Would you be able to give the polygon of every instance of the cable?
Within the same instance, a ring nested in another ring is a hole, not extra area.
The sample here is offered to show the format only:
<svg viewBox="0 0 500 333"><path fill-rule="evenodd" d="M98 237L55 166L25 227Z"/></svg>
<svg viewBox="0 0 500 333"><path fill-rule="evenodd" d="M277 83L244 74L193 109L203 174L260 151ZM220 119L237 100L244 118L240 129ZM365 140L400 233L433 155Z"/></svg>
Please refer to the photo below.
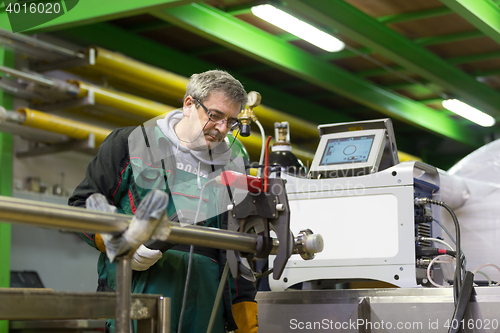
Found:
<svg viewBox="0 0 500 333"><path fill-rule="evenodd" d="M271 136L269 136L266 141L265 161L264 170L264 188L263 192L265 192L265 194L268 190L269 172L269 168L268 163L269 163L268 159L269 149L269 145L271 138Z"/></svg>
<svg viewBox="0 0 500 333"><path fill-rule="evenodd" d="M456 241L454 237L451 234L447 228L439 221L433 218L433 221L437 223L446 233L453 243L456 245Z"/></svg>
<svg viewBox="0 0 500 333"><path fill-rule="evenodd" d="M461 254L461 243L460 228L457 217L451 208L444 202L427 198L415 198L415 204L420 205L424 205L428 203L441 206L445 208L451 216L453 220L455 226L456 236L456 253ZM454 293L454 298L455 304L457 307L459 295L462 283L462 258L459 254L459 260L457 260L453 285Z"/></svg>
<svg viewBox="0 0 500 333"><path fill-rule="evenodd" d="M447 228L439 221L434 218L433 217L433 221L437 223L446 233L450 239L455 245L456 247L456 241ZM463 262L462 269L462 273L465 274L466 268L467 260L463 251L461 253L461 258Z"/></svg>
<svg viewBox="0 0 500 333"><path fill-rule="evenodd" d="M442 264L443 263L456 263L456 259L450 255L444 254L443 255L439 255L432 259L427 268L427 278L430 283L436 287L440 288L444 288L446 286L437 284L431 277L430 271L432 266L436 263ZM442 258L449 258L449 260L441 261L437 261Z"/></svg>
<svg viewBox="0 0 500 333"><path fill-rule="evenodd" d="M226 262L221 279L219 285L218 289L212 310L212 311L209 323L207 330L207 333L211 333L212 332L215 321L216 316L220 303L224 289L224 287L227 281L229 274L229 265L227 261Z"/></svg>
<svg viewBox="0 0 500 333"><path fill-rule="evenodd" d="M485 273L481 271L477 271L476 273L478 273L482 275L486 278L488 282L488 286L491 286L492 282L491 278ZM477 287L477 284L476 285Z"/></svg>
<svg viewBox="0 0 500 333"><path fill-rule="evenodd" d="M418 237L418 240L422 240L427 241L427 240L439 243L444 245L448 247L450 250L455 251L455 249L450 245L444 241L440 239L436 238L428 237Z"/></svg>
<svg viewBox="0 0 500 333"><path fill-rule="evenodd" d="M186 305L187 301L187 295L189 286L189 282L191 273L193 257L194 247L195 246L191 245L189 255L188 267L186 275L186 280L185 284L183 297L177 333L181 333L182 323ZM194 223L198 221L199 214L203 200L203 193L206 187L210 184L216 182L215 178L210 180L206 182L203 186L200 191L200 196L195 216Z"/></svg>
<svg viewBox="0 0 500 333"><path fill-rule="evenodd" d="M490 266L496 268L500 273L500 267L494 264L490 263L482 265L480 267L476 268L473 272L473 274L477 273L480 269L486 267ZM494 285L500 286L500 281L499 281ZM486 276L483 272L482 274Z"/></svg>
<svg viewBox="0 0 500 333"><path fill-rule="evenodd" d="M256 120L254 121L259 128L261 135L262 146L261 147L261 152L259 160L259 165L263 165L264 161L265 149L265 142L266 140L264 128L258 120ZM259 169L258 167L257 173L257 177L260 177L261 171L260 167Z"/></svg>

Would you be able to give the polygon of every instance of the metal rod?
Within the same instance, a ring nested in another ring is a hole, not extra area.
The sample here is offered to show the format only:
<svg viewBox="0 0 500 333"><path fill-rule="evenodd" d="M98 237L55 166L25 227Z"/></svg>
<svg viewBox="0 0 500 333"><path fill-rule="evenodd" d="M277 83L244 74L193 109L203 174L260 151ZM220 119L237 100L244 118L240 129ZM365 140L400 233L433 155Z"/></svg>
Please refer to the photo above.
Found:
<svg viewBox="0 0 500 333"><path fill-rule="evenodd" d="M26 224L39 227L53 228L71 231L85 231L95 233L123 233L133 217L129 215L100 212L87 210L83 208L58 205L22 199L0 196L0 221ZM174 243L208 247L252 253L256 252L257 235L242 233L214 228L195 226L186 226L182 227L176 222L164 221L165 226L161 229L161 234L156 237ZM279 244L273 241L273 249L271 254L276 254Z"/></svg>
<svg viewBox="0 0 500 333"><path fill-rule="evenodd" d="M32 48L36 51L38 49L42 49L49 52L59 56L63 56L69 58L74 58L72 57L83 59L85 58L85 54L67 49L62 47L57 46L47 42L17 33L10 32L4 29L0 29L0 36L4 37L5 39L9 39L23 44Z"/></svg>
<svg viewBox="0 0 500 333"><path fill-rule="evenodd" d="M165 297L161 296L158 300L157 327L157 332L160 333L170 333L170 298Z"/></svg>
<svg viewBox="0 0 500 333"><path fill-rule="evenodd" d="M122 214L115 214L91 211L84 208L65 206L29 200L0 196L0 221L26 224L39 227L52 228L60 229L70 231L84 231L96 233L120 233L125 230L133 217Z"/></svg>
<svg viewBox="0 0 500 333"><path fill-rule="evenodd" d="M116 333L130 333L131 323L130 313L131 311L131 284L132 278L131 257L122 257L117 259L116 284L116 307L115 311L116 317Z"/></svg>
<svg viewBox="0 0 500 333"><path fill-rule="evenodd" d="M43 76L21 71L8 67L0 65L0 71L24 80L27 81L33 82L40 85L52 88L56 91L72 95L76 95L80 92L80 88L70 83L60 80L54 79L50 79Z"/></svg>

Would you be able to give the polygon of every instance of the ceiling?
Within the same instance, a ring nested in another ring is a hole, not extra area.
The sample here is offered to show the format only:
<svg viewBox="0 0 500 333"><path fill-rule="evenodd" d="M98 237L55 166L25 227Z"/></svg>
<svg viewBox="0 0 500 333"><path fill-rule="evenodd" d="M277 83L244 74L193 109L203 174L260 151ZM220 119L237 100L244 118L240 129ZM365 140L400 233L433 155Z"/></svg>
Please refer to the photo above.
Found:
<svg viewBox="0 0 500 333"><path fill-rule="evenodd" d="M180 0L104 1L86 0L80 2L69 12L60 18L29 30L27 34L46 33L84 46L96 45L187 77L194 73L215 68L225 69L239 79L248 91L255 90L262 94L262 104L316 124L387 118L392 118L398 149L423 159L427 163L446 169L470 152L496 138L500 125L484 128L449 112L440 105L443 98L457 98L500 120L500 0L309 0L267 1L344 41L347 49L336 53L326 52L255 17L250 10L251 6L264 2L244 0L215 0L196 3ZM317 138L295 141L291 132L292 143L310 150L318 142Z"/></svg>

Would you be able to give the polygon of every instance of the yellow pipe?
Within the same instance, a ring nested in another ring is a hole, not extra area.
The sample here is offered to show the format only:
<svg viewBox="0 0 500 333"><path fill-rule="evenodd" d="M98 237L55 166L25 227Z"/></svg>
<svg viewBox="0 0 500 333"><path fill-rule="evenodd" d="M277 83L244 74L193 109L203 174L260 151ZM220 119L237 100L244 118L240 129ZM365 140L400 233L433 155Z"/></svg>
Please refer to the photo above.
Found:
<svg viewBox="0 0 500 333"><path fill-rule="evenodd" d="M317 138L319 142L319 133L318 129L316 125L305 120L285 113L263 105L259 105L253 109L258 120L260 121L262 125L274 129L274 123L277 122L288 121L290 128L290 134L292 138L296 137L305 138Z"/></svg>
<svg viewBox="0 0 500 333"><path fill-rule="evenodd" d="M170 97L176 99L182 98L185 93L187 84L189 80L184 77L156 67L150 66L120 54L103 49L99 47L90 47L88 51L95 50L95 63L93 67L108 75L119 78L125 81L145 86L149 89Z"/></svg>
<svg viewBox="0 0 500 333"><path fill-rule="evenodd" d="M125 112L149 119L165 114L176 109L176 108L163 104L129 94L99 87L94 86L77 80L67 81L76 85L80 88L79 97L88 96L90 89L94 92L95 103L108 106L125 111Z"/></svg>
<svg viewBox="0 0 500 333"><path fill-rule="evenodd" d="M111 130L67 119L42 112L26 108L21 108L17 110L17 112L23 114L26 119L22 125L61 134L76 139L83 140L87 139L90 133L94 133L96 147L100 145L104 139L108 136Z"/></svg>
<svg viewBox="0 0 500 333"><path fill-rule="evenodd" d="M246 137L238 136L238 140L242 143L255 160L258 160L261 152L262 142L261 137L258 133L252 132L250 136ZM312 162L314 155L312 152L305 150L299 148L292 144L292 151L306 166Z"/></svg>
<svg viewBox="0 0 500 333"><path fill-rule="evenodd" d="M87 52L95 51L95 64L89 67L111 77L115 77L130 83L141 86L176 100L182 100L185 94L186 86L190 79L159 68L142 63L126 56L97 47L90 47ZM296 117L263 105L254 108L256 116L263 125L270 128L274 128L274 122L289 121L292 137L318 137L318 132L317 125Z"/></svg>
<svg viewBox="0 0 500 333"><path fill-rule="evenodd" d="M422 162L422 159L413 155L400 151L398 151L398 155L400 162L411 161L418 161Z"/></svg>

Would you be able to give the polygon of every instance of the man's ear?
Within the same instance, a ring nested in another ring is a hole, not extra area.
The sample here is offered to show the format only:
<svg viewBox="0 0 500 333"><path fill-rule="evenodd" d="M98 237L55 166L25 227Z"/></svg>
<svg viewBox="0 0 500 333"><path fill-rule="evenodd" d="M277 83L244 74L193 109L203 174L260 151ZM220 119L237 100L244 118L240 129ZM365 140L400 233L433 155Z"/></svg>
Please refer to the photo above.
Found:
<svg viewBox="0 0 500 333"><path fill-rule="evenodd" d="M184 99L183 108L183 112L185 117L189 117L194 107L195 109L196 107L195 102L193 98L194 97L188 96Z"/></svg>

